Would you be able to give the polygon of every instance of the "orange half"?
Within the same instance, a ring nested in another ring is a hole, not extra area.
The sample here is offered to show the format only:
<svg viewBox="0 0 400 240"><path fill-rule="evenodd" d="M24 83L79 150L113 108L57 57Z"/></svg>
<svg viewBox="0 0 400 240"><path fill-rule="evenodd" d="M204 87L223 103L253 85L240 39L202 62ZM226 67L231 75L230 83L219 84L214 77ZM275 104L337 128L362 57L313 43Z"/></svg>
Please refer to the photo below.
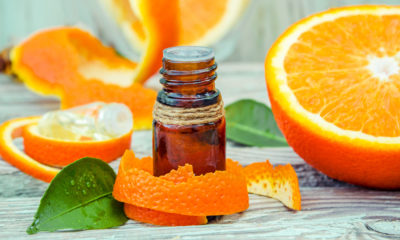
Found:
<svg viewBox="0 0 400 240"><path fill-rule="evenodd" d="M274 115L288 142L303 159L319 170L334 178L356 184L380 188L400 188L400 45L398 39L400 28L400 6L377 6L367 5L338 8L310 16L292 25L274 44L266 57L265 68L268 90Z"/></svg>

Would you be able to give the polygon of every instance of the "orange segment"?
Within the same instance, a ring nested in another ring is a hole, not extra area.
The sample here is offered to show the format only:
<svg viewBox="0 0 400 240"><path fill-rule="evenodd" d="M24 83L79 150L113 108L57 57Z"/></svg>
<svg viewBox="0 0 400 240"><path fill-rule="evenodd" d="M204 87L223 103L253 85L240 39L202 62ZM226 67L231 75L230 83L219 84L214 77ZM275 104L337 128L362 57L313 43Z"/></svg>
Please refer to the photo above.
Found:
<svg viewBox="0 0 400 240"><path fill-rule="evenodd" d="M0 154L4 160L21 170L23 172L32 176L33 177L46 182L50 182L54 176L58 173L60 169L48 166L40 163L28 156L22 151L13 143L13 139L21 137L24 126L31 124L36 124L40 118L38 117L27 117L25 118L20 118L7 121L0 125Z"/></svg>
<svg viewBox="0 0 400 240"><path fill-rule="evenodd" d="M142 222L156 225L169 226L177 226L198 225L207 224L207 218L204 216L187 216L178 214L162 212L153 210L146 208L138 207L134 205L124 203L124 211L128 218L138 221Z"/></svg>
<svg viewBox="0 0 400 240"><path fill-rule="evenodd" d="M295 210L301 210L301 198L297 175L290 163L284 166L279 165L274 168L268 161L264 162L259 162L250 164L244 168L244 173L246 177L248 192L274 198L282 202L286 206Z"/></svg>
<svg viewBox="0 0 400 240"><path fill-rule="evenodd" d="M204 0L200 1L196 0L180 0L176 2L178 7L174 18L165 19L164 23L164 28L163 35L169 35L168 28L171 25L177 24L177 30L176 35L178 39L177 45L210 45L216 42L224 36L232 27L236 22L248 4L248 0L218 0L220 1ZM109 10L120 26L125 34L132 44L137 50L141 50L145 48L145 42L148 36L145 31L146 19L142 16L138 2L135 0L103 0L106 10ZM160 9L165 12L169 12L169 7L162 9L160 8L164 7L158 4L153 4L154 12Z"/></svg>
<svg viewBox="0 0 400 240"><path fill-rule="evenodd" d="M400 6L369 6L356 6L334 9L308 17L291 26L276 42L268 53L265 64L267 84L273 112L288 142L301 157L321 171L334 178L366 186L382 188L400 188L400 114L398 108L400 101L400 46L398 42L398 33L400 29Z"/></svg>
<svg viewBox="0 0 400 240"><path fill-rule="evenodd" d="M237 174L238 165L228 160L227 163L227 171L218 171L198 176L181 178L183 182L177 182L171 181L165 177L155 177L147 172L137 168L131 168L124 171L121 167L114 186L113 195L117 200L137 206L163 212L194 216L219 215L231 214L242 211L248 208L248 197L245 179L242 174ZM189 167L179 167L178 171L188 171Z"/></svg>
<svg viewBox="0 0 400 240"><path fill-rule="evenodd" d="M125 150L130 148L132 131L120 137L102 141L73 141L59 140L57 139L44 137L39 134L36 123L28 126L23 129L24 149L26 153L32 158L41 163L53 166L65 166L83 157L92 157L101 159L106 162L110 162L121 156Z"/></svg>

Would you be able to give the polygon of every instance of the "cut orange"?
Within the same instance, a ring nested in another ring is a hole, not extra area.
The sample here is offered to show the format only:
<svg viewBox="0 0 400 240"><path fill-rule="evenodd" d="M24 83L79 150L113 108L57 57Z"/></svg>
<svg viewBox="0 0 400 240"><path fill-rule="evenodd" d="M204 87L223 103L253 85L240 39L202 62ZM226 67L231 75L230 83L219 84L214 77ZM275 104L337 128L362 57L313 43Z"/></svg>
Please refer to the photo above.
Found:
<svg viewBox="0 0 400 240"><path fill-rule="evenodd" d="M267 162L259 162L250 164L244 168L244 173L246 177L248 192L274 198L282 202L286 206L295 210L301 210L301 198L298 180L296 173L290 163L284 166L280 165L274 168L267 159Z"/></svg>
<svg viewBox="0 0 400 240"><path fill-rule="evenodd" d="M59 167L65 166L83 157L96 157L108 162L112 161L122 155L125 150L130 148L131 137L132 131L117 138L101 141L66 141L50 138L43 137L38 133L37 126L40 117L29 117L10 120L0 125L0 154L4 160L8 162L27 174L46 182L50 182L60 169ZM24 147L25 153L21 150L13 143L13 139L23 136L24 142Z"/></svg>
<svg viewBox="0 0 400 240"><path fill-rule="evenodd" d="M376 6L368 5L338 8L310 16L294 24L277 40L268 53L265 63L266 79L273 112L277 121L289 144L303 159L319 170L333 178L364 186L391 189L400 188L400 112L398 108L400 104L400 47L397 34L400 30L400 6Z"/></svg>
<svg viewBox="0 0 400 240"><path fill-rule="evenodd" d="M232 27L238 19L247 5L248 0L220 0L216 1L210 0L178 0L179 8L176 16L178 21L178 41L177 45L210 45L216 42L224 36ZM135 0L103 0L106 10L110 11L135 49L140 50L145 49L145 45L147 37L145 26L145 20L141 14L139 1ZM171 23L171 19L167 19L164 23L165 28L163 34L167 36L172 35L168 31L168 26L175 23ZM163 11L170 11L168 5ZM157 8L162 7L155 4L153 8Z"/></svg>

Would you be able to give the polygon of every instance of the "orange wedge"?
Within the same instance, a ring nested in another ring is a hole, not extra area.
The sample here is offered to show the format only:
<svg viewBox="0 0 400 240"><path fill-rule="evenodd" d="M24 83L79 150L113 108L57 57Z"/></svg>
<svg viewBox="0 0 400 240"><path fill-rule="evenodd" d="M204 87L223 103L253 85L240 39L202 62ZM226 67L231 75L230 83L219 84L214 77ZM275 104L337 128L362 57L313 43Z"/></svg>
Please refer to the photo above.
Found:
<svg viewBox="0 0 400 240"><path fill-rule="evenodd" d="M252 163L244 168L244 173L246 177L248 192L269 197L274 198L282 202L286 206L295 210L301 210L301 198L298 180L296 173L290 164L283 166L279 165L274 168L268 161L264 162Z"/></svg>
<svg viewBox="0 0 400 240"><path fill-rule="evenodd" d="M248 0L220 0L216 1L210 0L179 0L176 15L178 26L178 41L176 45L211 45L221 39L232 27L236 22L248 4ZM138 50L146 49L146 42L148 35L145 30L146 21L141 14L139 1L133 0L103 0L104 5L106 10L109 10L119 25L134 48ZM165 28L162 35L169 36L168 27L172 24L176 24L174 19L165 19L164 24ZM157 4L153 4L153 9L163 7ZM170 11L169 6L162 10L166 12Z"/></svg>
<svg viewBox="0 0 400 240"><path fill-rule="evenodd" d="M125 150L130 148L131 137L132 131L117 138L101 141L67 141L44 137L38 133L37 126L40 117L29 117L10 120L0 125L0 154L4 160L8 162L27 174L46 182L50 182L60 169L59 167L65 166L83 157L94 157L109 162L121 156ZM23 136L24 142L24 147L25 153L21 150L13 143L13 139Z"/></svg>
<svg viewBox="0 0 400 240"><path fill-rule="evenodd" d="M274 44L266 57L265 68L268 90L274 115L290 146L307 162L330 177L355 184L377 188L395 189L400 188L400 66L400 47L398 35L400 31L400 6L376 6L368 5L338 8L310 16L292 25Z"/></svg>

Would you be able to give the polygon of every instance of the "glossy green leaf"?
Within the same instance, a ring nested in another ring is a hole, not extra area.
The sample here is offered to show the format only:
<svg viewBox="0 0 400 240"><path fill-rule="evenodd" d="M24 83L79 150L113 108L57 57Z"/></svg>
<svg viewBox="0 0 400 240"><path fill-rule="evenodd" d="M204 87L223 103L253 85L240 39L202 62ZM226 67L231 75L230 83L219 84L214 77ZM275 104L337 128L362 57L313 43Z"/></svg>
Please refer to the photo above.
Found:
<svg viewBox="0 0 400 240"><path fill-rule="evenodd" d="M225 108L226 112L227 132L227 138L233 141L243 144L253 146L288 146L285 139L279 129L277 125L272 112L270 108L264 104L250 99L243 99L231 104Z"/></svg>
<svg viewBox="0 0 400 240"><path fill-rule="evenodd" d="M113 199L112 194L114 184L116 176L114 170L106 163L98 159L90 158L82 158L67 166L60 171L52 181L41 199L39 207L36 213L32 224L27 230L27 234L32 234L42 231L53 231L63 229L76 230L109 228L124 224L127 220L123 210L123 204Z"/></svg>

